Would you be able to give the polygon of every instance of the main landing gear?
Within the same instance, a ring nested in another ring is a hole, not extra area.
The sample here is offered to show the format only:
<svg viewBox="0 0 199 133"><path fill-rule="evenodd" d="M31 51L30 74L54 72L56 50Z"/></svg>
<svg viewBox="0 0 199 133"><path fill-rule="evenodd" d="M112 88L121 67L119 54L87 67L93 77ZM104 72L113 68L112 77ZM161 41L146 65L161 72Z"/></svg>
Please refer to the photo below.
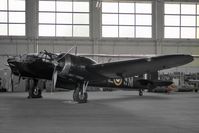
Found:
<svg viewBox="0 0 199 133"><path fill-rule="evenodd" d="M139 89L139 96L143 96L143 90L141 89Z"/></svg>
<svg viewBox="0 0 199 133"><path fill-rule="evenodd" d="M75 102L82 103L86 103L87 101L88 95L86 91L87 87L89 82L85 81L83 83L79 84L77 84L77 86L75 90L74 91L73 95L73 99Z"/></svg>
<svg viewBox="0 0 199 133"><path fill-rule="evenodd" d="M39 81L36 79L27 79L26 84L26 89L28 90L28 94L29 94L28 98L42 98L42 96L41 93L42 95L42 91L39 87L38 84Z"/></svg>

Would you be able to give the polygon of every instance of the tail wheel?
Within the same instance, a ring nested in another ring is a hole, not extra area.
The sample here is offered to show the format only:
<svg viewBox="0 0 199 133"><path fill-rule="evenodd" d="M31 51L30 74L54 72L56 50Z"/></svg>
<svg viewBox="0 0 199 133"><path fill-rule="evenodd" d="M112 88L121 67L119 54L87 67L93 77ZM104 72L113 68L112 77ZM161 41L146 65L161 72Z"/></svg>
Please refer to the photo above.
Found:
<svg viewBox="0 0 199 133"><path fill-rule="evenodd" d="M87 101L88 96L87 92L83 92L83 91L82 87L80 87L78 86L74 91L73 96L73 100L79 103L86 103Z"/></svg>
<svg viewBox="0 0 199 133"><path fill-rule="evenodd" d="M41 98L42 97L41 94L42 93L41 88L40 90L37 86L38 82L38 80L30 79L27 81L28 86L27 84L28 88L29 95L28 98Z"/></svg>

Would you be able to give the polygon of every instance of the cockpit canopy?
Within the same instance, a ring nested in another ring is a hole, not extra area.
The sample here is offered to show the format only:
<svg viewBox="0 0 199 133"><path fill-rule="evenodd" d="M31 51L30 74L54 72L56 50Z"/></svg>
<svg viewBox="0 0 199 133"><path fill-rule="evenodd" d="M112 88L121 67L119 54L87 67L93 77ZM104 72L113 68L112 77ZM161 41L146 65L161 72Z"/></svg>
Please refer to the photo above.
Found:
<svg viewBox="0 0 199 133"><path fill-rule="evenodd" d="M43 51L39 52L37 56L44 59L49 60L53 60L57 58L57 54L46 52L48 51Z"/></svg>

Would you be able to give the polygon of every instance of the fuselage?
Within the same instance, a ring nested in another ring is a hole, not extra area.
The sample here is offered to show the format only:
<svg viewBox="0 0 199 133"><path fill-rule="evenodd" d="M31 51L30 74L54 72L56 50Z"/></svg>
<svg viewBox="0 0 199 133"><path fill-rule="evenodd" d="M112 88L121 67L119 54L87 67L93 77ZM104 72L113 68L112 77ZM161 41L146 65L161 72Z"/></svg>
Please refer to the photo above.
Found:
<svg viewBox="0 0 199 133"><path fill-rule="evenodd" d="M88 81L91 86L105 87L124 88L132 88L136 87L139 88L143 88L147 86L149 84L155 86L167 86L173 83L171 82L167 82L163 81L159 82L152 81L139 79L134 80L133 76L118 79L114 79L114 78L111 79L105 75L100 74L99 72L94 69L90 69L90 66L97 64L95 61L89 58L85 57L78 56L70 54L63 53L58 55L49 53L42 52L38 54L24 54L26 55L10 58L8 59L8 63L11 69L13 74L26 78L39 79L52 80L54 74L56 70L57 74L57 78L56 87L71 89L75 88L78 82L81 82ZM139 68L135 69L136 70Z"/></svg>
<svg viewBox="0 0 199 133"><path fill-rule="evenodd" d="M55 66L58 73L58 78L62 78L67 80L70 79L89 80L93 80L102 79L103 77L99 75L98 76L97 72L93 78L93 72L92 74L85 69L89 65L95 64L97 63L93 60L89 58L79 56L71 55L73 54L68 54L64 55L64 53L62 54L56 55L55 54L53 58L51 58L47 55L45 53L39 54L26 54L22 56L18 56L11 58L8 59L8 63L12 71L12 73L18 76L30 78L45 79L50 80L52 79L52 75L55 69Z"/></svg>

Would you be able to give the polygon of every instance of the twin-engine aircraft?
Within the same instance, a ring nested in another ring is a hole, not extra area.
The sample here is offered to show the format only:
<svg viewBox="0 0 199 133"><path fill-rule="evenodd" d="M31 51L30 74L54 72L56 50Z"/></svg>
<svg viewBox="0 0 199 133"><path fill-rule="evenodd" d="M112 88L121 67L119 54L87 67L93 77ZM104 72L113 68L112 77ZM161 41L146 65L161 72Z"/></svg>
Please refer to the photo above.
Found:
<svg viewBox="0 0 199 133"><path fill-rule="evenodd" d="M27 79L27 87L29 91L29 98L40 98L42 93L42 88L38 87L38 83L43 80L52 80L54 89L56 87L69 89L74 90L73 96L73 100L79 103L86 103L88 98L87 91L87 86L98 86L121 87L125 87L124 81L130 77L147 73L152 72L157 72L157 71L170 68L175 67L189 63L193 61L193 57L190 55L179 54L169 55L164 55L148 58L144 58L104 63L98 63L92 59L86 57L70 54L68 53L70 52L58 54L50 53L46 51L43 51L37 54L25 54L21 56L10 57L7 61L11 69L12 73L20 78ZM173 83L164 81L166 82L155 81L157 82L141 79L136 81L141 87L139 89L139 94L141 97L143 88L143 86L153 85L159 86L163 85L167 86ZM128 87L133 88L133 86L127 85Z"/></svg>

